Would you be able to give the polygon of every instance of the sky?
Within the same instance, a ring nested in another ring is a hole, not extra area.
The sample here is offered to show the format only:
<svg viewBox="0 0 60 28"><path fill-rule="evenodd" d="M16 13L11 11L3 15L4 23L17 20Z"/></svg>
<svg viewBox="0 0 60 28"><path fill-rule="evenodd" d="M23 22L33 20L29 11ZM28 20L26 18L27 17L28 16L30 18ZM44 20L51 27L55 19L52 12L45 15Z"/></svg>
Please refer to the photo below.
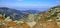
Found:
<svg viewBox="0 0 60 28"><path fill-rule="evenodd" d="M21 7L24 8L22 7L31 8L32 6L32 8L36 7L34 8L43 8L52 7L58 5L60 5L60 0L0 0L0 7L6 7L17 8Z"/></svg>

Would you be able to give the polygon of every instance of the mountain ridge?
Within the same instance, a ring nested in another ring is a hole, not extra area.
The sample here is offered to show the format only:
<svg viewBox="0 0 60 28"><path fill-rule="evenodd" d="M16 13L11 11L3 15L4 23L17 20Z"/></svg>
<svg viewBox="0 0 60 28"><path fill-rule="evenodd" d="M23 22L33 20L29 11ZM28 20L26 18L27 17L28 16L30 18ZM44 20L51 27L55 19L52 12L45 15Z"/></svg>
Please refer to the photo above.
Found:
<svg viewBox="0 0 60 28"><path fill-rule="evenodd" d="M27 11L29 10L25 11L22 11L10 8L6 7L0 7L0 14L6 14L6 15L11 17L11 19L16 20L20 19L21 17L22 16L26 14L30 14L31 11L33 13L31 14L38 13L36 11L38 10L31 10Z"/></svg>

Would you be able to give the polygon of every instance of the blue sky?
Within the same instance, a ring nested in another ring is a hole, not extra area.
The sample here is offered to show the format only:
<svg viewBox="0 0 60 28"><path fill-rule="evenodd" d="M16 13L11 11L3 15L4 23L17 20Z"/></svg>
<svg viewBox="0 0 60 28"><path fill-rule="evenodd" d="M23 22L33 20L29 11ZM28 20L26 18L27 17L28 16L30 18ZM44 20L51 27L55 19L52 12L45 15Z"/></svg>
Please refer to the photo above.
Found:
<svg viewBox="0 0 60 28"><path fill-rule="evenodd" d="M18 7L16 8L21 7L42 7L42 8L46 7L50 7L58 5L60 5L60 0L0 0L0 7L10 7L12 8L16 7L14 8Z"/></svg>

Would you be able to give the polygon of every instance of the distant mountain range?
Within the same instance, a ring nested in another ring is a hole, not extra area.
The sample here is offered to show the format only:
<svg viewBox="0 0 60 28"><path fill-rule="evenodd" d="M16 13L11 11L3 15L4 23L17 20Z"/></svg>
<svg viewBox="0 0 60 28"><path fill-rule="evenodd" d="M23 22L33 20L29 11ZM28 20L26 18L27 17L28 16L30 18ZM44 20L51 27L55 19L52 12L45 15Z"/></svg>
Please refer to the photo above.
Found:
<svg viewBox="0 0 60 28"><path fill-rule="evenodd" d="M42 11L31 9L32 10L27 10L23 11L19 10L6 7L0 7L0 14L6 14L6 16L10 16L11 18L11 19L15 20L22 19L22 16L32 13L32 14L39 13ZM54 7L53 7L48 10L45 10L50 13L51 13L51 16L53 13L53 16L57 15L57 13L60 13L60 6L56 6Z"/></svg>
<svg viewBox="0 0 60 28"><path fill-rule="evenodd" d="M39 13L41 11L35 10L25 10L27 11L23 11L23 12L35 14L35 13Z"/></svg>
<svg viewBox="0 0 60 28"><path fill-rule="evenodd" d="M28 14L32 13L32 14L40 12L41 11L35 10L30 10L22 11L18 10L5 7L0 7L0 14L6 14L6 15L11 17L11 19L16 20L20 19L21 17L22 16L26 14Z"/></svg>

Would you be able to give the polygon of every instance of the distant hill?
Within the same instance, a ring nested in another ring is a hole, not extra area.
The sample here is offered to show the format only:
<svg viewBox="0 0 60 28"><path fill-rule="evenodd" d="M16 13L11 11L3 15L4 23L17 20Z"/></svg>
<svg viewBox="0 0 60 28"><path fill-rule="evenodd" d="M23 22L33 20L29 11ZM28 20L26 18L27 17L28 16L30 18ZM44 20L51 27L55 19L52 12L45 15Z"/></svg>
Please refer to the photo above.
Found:
<svg viewBox="0 0 60 28"><path fill-rule="evenodd" d="M23 11L23 12L35 14L35 13L39 13L41 11L35 10L25 10L27 11Z"/></svg>
<svg viewBox="0 0 60 28"><path fill-rule="evenodd" d="M34 10L30 10L22 11L10 8L4 7L0 7L0 14L6 14L6 15L11 17L11 19L16 20L21 19L21 15L22 16L26 14L30 14L30 12L33 14L38 12L40 11Z"/></svg>
<svg viewBox="0 0 60 28"><path fill-rule="evenodd" d="M3 14L7 14L5 15L10 16L13 20L17 19L16 20L20 18L23 14L21 11L9 8L5 7L0 7L0 13Z"/></svg>

